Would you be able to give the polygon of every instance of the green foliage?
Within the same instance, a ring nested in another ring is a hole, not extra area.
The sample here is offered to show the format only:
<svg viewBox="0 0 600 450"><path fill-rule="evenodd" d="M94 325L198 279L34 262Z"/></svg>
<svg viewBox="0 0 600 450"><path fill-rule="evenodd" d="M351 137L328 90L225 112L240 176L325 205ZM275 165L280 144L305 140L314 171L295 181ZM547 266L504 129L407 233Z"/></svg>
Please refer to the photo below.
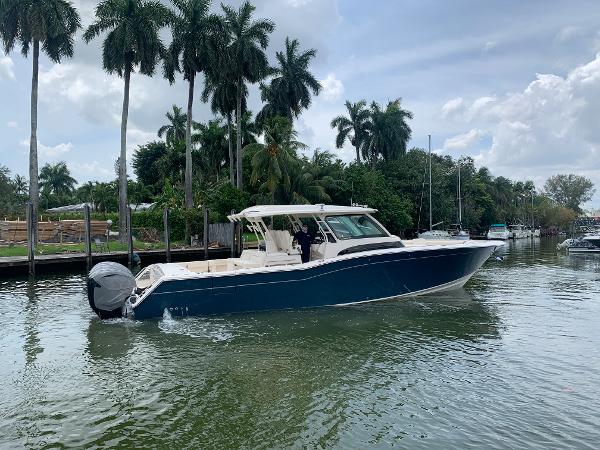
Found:
<svg viewBox="0 0 600 450"><path fill-rule="evenodd" d="M39 175L40 185L42 190L59 197L67 197L74 191L74 187L77 182L70 174L70 172L65 162L63 161L55 164L46 163L42 168Z"/></svg>
<svg viewBox="0 0 600 450"><path fill-rule="evenodd" d="M412 227L412 220L410 215L411 204L408 199L397 194L389 180L379 171L373 171L362 165L352 164L346 170L344 174L345 185L340 195L343 204L357 203L367 205L378 210L376 217L381 222L393 233L400 234L406 229Z"/></svg>
<svg viewBox="0 0 600 450"><path fill-rule="evenodd" d="M173 104L172 108L172 112L167 112L165 115L168 121L168 124L161 126L158 131L158 137L162 138L164 134L166 144L170 145L178 141L181 141L185 139L187 116L187 114L183 113L181 108Z"/></svg>
<svg viewBox="0 0 600 450"><path fill-rule="evenodd" d="M363 99L353 104L348 101L344 102L348 113L348 117L340 115L334 118L331 122L331 128L337 128L336 143L336 148L342 148L346 139L355 147L356 153L356 162L360 164L360 152L367 135L367 129L370 113L366 107L366 103Z"/></svg>
<svg viewBox="0 0 600 450"><path fill-rule="evenodd" d="M321 89L321 85L308 69L310 62L316 55L315 49L299 52L299 40L286 38L285 45L285 52L277 52L276 57L278 65L273 71L274 77L268 85L260 83L261 96L265 105L257 117L257 122L262 126L269 117L282 116L291 121L300 115L302 109L309 109L311 102L311 94L317 96Z"/></svg>
<svg viewBox="0 0 600 450"><path fill-rule="evenodd" d="M145 75L152 75L159 60L165 53L165 48L160 38L159 30L168 24L171 15L168 9L159 2L148 0L104 0L97 5L95 13L95 21L87 29L83 35L84 40L88 42L103 33L107 32L103 45L103 52L102 57L104 69L109 73L116 73L121 76L139 66L140 72Z"/></svg>
<svg viewBox="0 0 600 450"><path fill-rule="evenodd" d="M36 41L42 43L42 49L51 60L58 63L64 56L69 57L73 56L74 44L73 35L80 26L79 14L70 1L64 0L3 0L0 4L0 37L3 41L5 53L9 53L17 43L20 45L22 54L26 56L30 50L30 45Z"/></svg>
<svg viewBox="0 0 600 450"><path fill-rule="evenodd" d="M549 197L559 204L565 207L573 210L579 213L581 212L581 204L591 199L595 191L592 181L585 177L572 174L567 175L556 175L549 178L544 185L544 189Z"/></svg>
<svg viewBox="0 0 600 450"><path fill-rule="evenodd" d="M132 165L136 176L139 182L143 184L150 189L153 193L157 193L162 184L161 173L159 167L159 162L163 156L167 154L167 148L166 143L154 141L138 147L133 156Z"/></svg>
<svg viewBox="0 0 600 450"><path fill-rule="evenodd" d="M233 210L238 212L250 206L250 197L249 193L240 190L224 180L212 186L206 190L203 198L204 204L208 207L212 214L212 219L218 222L227 222L227 216Z"/></svg>

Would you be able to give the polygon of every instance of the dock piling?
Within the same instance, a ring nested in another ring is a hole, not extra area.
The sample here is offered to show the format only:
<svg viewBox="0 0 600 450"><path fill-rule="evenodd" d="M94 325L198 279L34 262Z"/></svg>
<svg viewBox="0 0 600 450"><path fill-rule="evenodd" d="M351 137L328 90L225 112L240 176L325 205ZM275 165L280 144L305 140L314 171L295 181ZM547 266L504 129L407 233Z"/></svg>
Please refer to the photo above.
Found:
<svg viewBox="0 0 600 450"><path fill-rule="evenodd" d="M236 247L235 243L236 239L236 222L232 221L230 222L231 230L231 243L230 247L231 253L231 258L235 258L236 256ZM235 215L235 210L231 210L231 215Z"/></svg>
<svg viewBox="0 0 600 450"><path fill-rule="evenodd" d="M133 264L133 250L132 227L132 211L131 207L128 207L127 210L126 220L127 220L126 226L127 230L128 255L128 266L131 268Z"/></svg>
<svg viewBox="0 0 600 450"><path fill-rule="evenodd" d="M169 211L169 208L164 208L163 215L164 230L165 248L165 252L166 262L169 263L171 262L170 236Z"/></svg>
<svg viewBox="0 0 600 450"><path fill-rule="evenodd" d="M208 208L204 207L203 208L203 238L204 256L204 260L208 260L208 253L209 233Z"/></svg>
<svg viewBox="0 0 600 450"><path fill-rule="evenodd" d="M27 229L27 247L28 253L29 275L35 275L35 244L34 240L35 236L33 222L34 217L33 210L33 206L32 202L28 202L27 207L26 215Z"/></svg>
<svg viewBox="0 0 600 450"><path fill-rule="evenodd" d="M86 204L84 207L84 214L85 236L85 251L87 263L87 267L91 268L92 264L92 257L91 234L91 228L90 211L90 207Z"/></svg>

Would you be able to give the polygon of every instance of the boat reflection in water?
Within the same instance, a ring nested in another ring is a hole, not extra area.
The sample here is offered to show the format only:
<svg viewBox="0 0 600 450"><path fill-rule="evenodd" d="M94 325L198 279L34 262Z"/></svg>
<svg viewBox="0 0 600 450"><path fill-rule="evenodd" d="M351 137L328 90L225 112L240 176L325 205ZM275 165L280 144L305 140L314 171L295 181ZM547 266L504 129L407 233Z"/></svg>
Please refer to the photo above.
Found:
<svg viewBox="0 0 600 450"><path fill-rule="evenodd" d="M93 268L88 277L88 296L91 307L102 318L132 316L138 319L161 317L165 310L176 316L204 315L364 303L393 297L419 295L463 286L502 242L496 241L466 241L424 240L404 241L388 232L372 215L376 210L363 207L328 206L321 205L265 205L252 207L229 217L232 222L247 222L261 243L258 249L245 249L239 258L167 264L155 264L146 268L134 279L125 267L112 263L102 263ZM314 234L310 248L310 262L302 262L301 247L293 245L293 235L308 224ZM280 217L289 224L289 229L273 230L273 217Z"/></svg>

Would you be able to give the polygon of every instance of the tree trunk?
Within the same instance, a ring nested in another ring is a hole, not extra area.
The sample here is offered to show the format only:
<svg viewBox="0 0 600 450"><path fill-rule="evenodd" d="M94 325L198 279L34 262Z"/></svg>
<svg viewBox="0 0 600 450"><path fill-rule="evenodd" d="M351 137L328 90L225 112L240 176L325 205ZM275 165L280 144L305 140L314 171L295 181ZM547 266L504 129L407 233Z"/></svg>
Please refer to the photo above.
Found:
<svg viewBox="0 0 600 450"><path fill-rule="evenodd" d="M186 133L185 138L186 143L185 176L185 208L189 210L193 209L192 163L192 148L191 135L192 117L193 95L195 75L191 74L189 85L187 111ZM185 239L186 243L190 243L192 229L191 218L188 214L186 218L185 233Z"/></svg>
<svg viewBox="0 0 600 450"><path fill-rule="evenodd" d="M236 142L236 157L237 179L237 189L243 189L242 166L242 139L241 122L241 118L242 110L241 112L242 96L242 80L240 76L237 83L237 95L236 118L237 125Z"/></svg>
<svg viewBox="0 0 600 450"><path fill-rule="evenodd" d="M359 165L360 163L360 149L359 145L357 145L355 146L356 150L356 158L357 158L356 160Z"/></svg>
<svg viewBox="0 0 600 450"><path fill-rule="evenodd" d="M38 167L37 142L37 114L38 92L39 56L39 41L34 40L33 47L33 64L32 79L31 102L31 128L30 143L29 166L29 193L30 201L33 206L33 213L31 219L33 227L33 245L37 245L38 229L38 216L39 194Z"/></svg>
<svg viewBox="0 0 600 450"><path fill-rule="evenodd" d="M229 163L230 181L232 186L235 186L235 160L233 152L233 143L231 139L232 137L232 124L231 113L227 113L228 133L228 143L229 159Z"/></svg>
<svg viewBox="0 0 600 450"><path fill-rule="evenodd" d="M128 114L130 80L131 70L130 65L126 63L124 78L124 94L122 112L121 135L121 145L119 163L119 178L118 182L119 186L119 235L121 243L127 243L127 227L127 180L126 157L126 141Z"/></svg>

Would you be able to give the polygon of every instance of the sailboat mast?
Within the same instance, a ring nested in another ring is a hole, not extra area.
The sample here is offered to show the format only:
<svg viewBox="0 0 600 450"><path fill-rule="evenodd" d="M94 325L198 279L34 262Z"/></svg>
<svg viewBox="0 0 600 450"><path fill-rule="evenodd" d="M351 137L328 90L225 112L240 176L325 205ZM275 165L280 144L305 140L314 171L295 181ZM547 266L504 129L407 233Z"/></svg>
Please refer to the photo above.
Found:
<svg viewBox="0 0 600 450"><path fill-rule="evenodd" d="M460 162L460 158L458 161L458 224L462 226L462 207L461 188L461 179Z"/></svg>
<svg viewBox="0 0 600 450"><path fill-rule="evenodd" d="M432 161L431 156L431 135L428 135L429 147L429 231L432 231L432 178L431 165Z"/></svg>

